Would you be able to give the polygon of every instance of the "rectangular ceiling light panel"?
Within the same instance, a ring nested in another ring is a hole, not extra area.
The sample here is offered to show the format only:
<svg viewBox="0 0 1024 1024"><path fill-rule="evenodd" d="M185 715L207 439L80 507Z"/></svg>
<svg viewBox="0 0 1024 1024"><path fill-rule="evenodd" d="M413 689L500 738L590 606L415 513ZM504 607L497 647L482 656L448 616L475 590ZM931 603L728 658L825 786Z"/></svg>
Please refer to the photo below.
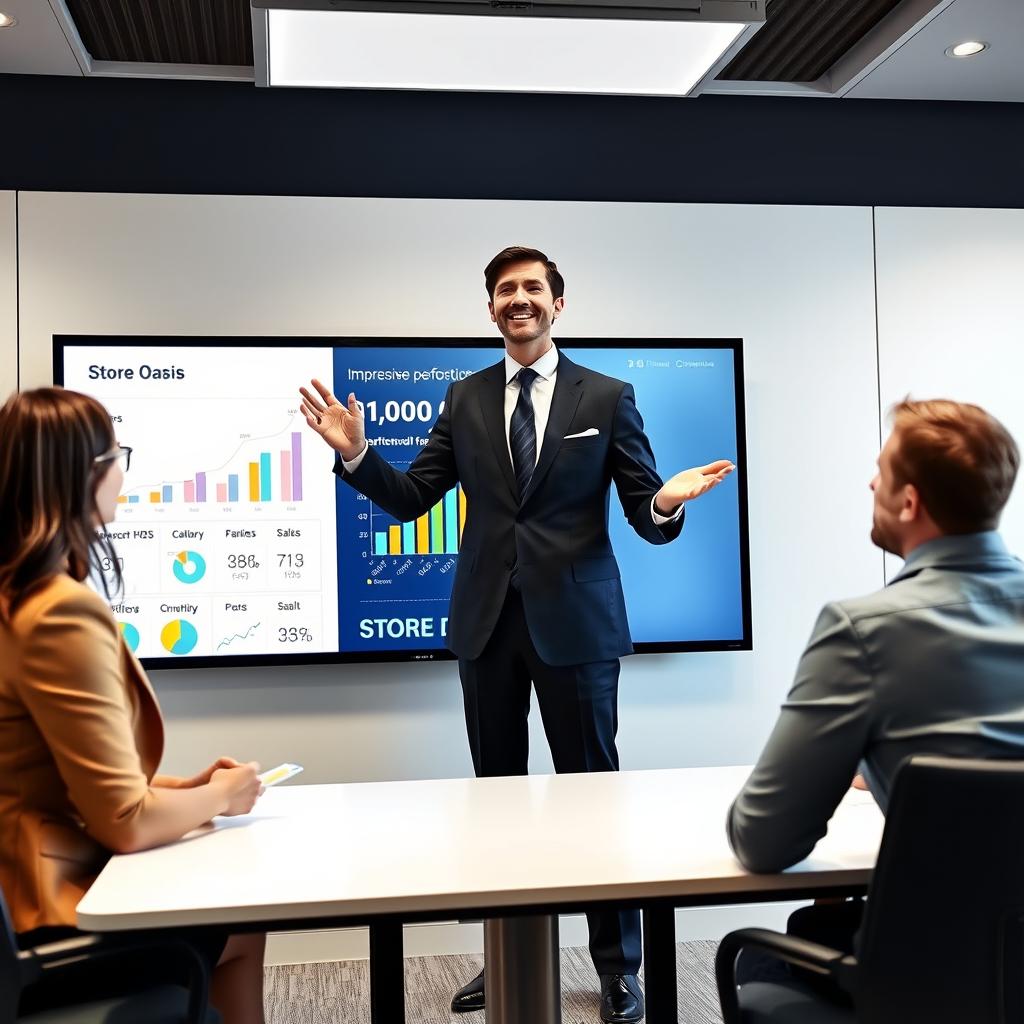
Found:
<svg viewBox="0 0 1024 1024"><path fill-rule="evenodd" d="M270 86L579 93L685 96L744 30L746 23L505 16L487 16L352 11L268 10Z"/></svg>

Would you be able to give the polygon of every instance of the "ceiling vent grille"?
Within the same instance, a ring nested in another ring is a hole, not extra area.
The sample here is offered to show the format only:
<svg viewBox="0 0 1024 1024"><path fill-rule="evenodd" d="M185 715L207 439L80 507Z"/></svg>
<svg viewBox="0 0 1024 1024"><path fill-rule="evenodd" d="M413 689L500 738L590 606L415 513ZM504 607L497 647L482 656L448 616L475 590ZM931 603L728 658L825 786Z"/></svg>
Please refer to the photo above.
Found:
<svg viewBox="0 0 1024 1024"><path fill-rule="evenodd" d="M739 53L716 77L721 81L742 81L807 83L817 81L845 54L898 5L902 0L768 0L765 24Z"/></svg>
<svg viewBox="0 0 1024 1024"><path fill-rule="evenodd" d="M249 0L65 0L84 45L94 60L149 63L241 66L253 65L252 25Z"/></svg>

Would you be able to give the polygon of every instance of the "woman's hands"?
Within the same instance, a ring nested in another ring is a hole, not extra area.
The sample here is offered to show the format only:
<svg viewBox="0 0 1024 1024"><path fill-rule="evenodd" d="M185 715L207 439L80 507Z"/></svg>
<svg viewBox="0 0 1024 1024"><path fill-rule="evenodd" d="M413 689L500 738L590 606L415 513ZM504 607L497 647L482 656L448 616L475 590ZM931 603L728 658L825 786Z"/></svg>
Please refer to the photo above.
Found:
<svg viewBox="0 0 1024 1024"><path fill-rule="evenodd" d="M258 776L259 766L257 762L244 763L227 756L222 756L204 770L189 778L173 779L162 776L154 780L155 784L174 789L197 789L208 785L216 792L218 801L223 806L214 813L230 816L248 813L264 790Z"/></svg>
<svg viewBox="0 0 1024 1024"><path fill-rule="evenodd" d="M238 767L242 763L231 757L223 756L208 767L194 776L180 781L180 788L192 788L208 784L216 771Z"/></svg>
<svg viewBox="0 0 1024 1024"><path fill-rule="evenodd" d="M232 816L245 814L252 810L259 796L265 791L258 775L259 765L255 762L241 763L235 762L233 766L214 767L208 784L222 793L226 805L219 813L226 816ZM230 761L234 759L219 759Z"/></svg>

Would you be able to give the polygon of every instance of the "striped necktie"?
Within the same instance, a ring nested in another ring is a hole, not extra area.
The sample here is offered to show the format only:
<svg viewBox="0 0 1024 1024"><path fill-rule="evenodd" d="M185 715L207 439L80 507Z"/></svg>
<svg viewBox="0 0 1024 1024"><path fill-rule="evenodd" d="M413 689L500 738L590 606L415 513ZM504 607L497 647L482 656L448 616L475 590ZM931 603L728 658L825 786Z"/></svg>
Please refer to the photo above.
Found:
<svg viewBox="0 0 1024 1024"><path fill-rule="evenodd" d="M525 493L533 474L536 463L536 430L534 409L530 390L538 375L532 368L524 367L515 376L520 386L518 400L511 418L509 432L509 441L513 465L521 500Z"/></svg>

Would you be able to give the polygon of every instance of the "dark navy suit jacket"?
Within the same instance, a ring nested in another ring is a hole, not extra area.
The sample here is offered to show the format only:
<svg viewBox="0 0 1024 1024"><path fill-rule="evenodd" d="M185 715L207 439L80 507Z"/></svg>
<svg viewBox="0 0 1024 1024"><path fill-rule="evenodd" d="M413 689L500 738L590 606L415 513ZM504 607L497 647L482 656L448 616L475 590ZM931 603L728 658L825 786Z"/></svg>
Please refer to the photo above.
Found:
<svg viewBox="0 0 1024 1024"><path fill-rule="evenodd" d="M543 662L560 666L612 659L633 652L619 572L608 534L609 491L613 482L628 521L643 539L660 545L677 537L683 519L658 527L651 517L652 498L662 485L631 385L577 365L560 352L551 409L536 468L525 494L520 498L509 454L504 419L505 361L451 385L429 440L405 474L397 471L371 448L353 473L345 472L339 456L334 471L399 521L410 521L425 513L458 481L467 497L467 514L450 604L447 645L461 659L474 659L483 652L503 605L514 565L532 640ZM569 439L594 427L598 433Z"/></svg>

